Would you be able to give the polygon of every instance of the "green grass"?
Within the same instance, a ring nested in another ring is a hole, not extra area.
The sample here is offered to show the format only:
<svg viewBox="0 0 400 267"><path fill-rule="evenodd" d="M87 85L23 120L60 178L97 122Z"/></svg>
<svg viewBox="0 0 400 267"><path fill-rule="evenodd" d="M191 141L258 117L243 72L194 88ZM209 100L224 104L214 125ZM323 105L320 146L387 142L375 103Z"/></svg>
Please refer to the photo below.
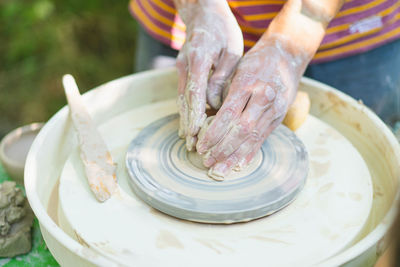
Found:
<svg viewBox="0 0 400 267"><path fill-rule="evenodd" d="M71 0L66 1L58 0L0 0L0 137L14 128L27 123L47 120L66 103L61 83L62 74L69 73L74 74L82 92L113 79L132 73L137 29L137 24L128 12L128 1L89 0L85 1Z"/></svg>

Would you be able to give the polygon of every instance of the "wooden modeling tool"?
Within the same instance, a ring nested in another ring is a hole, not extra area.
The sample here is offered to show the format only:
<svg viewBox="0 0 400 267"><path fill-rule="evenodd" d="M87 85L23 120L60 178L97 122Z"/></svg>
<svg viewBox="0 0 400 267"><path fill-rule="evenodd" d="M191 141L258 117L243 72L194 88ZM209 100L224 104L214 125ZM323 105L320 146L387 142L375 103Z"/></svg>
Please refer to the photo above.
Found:
<svg viewBox="0 0 400 267"><path fill-rule="evenodd" d="M72 75L66 74L63 78L63 84L69 107L70 107L70 113L74 126L77 131L81 153L80 155L85 167L85 171L89 185L97 200L103 202L111 197L112 194L117 190L116 173L116 166L113 162L111 155L104 141L92 120L84 105L77 85Z"/></svg>

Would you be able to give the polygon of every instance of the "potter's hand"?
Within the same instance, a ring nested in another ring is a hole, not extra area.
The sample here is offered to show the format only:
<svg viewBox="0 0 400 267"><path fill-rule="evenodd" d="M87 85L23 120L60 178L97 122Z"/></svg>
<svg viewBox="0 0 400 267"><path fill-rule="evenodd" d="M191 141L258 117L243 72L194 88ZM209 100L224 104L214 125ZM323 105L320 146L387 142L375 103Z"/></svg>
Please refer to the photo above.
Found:
<svg viewBox="0 0 400 267"><path fill-rule="evenodd" d="M243 53L243 41L242 34L238 25L226 2L227 1L200 0L193 3L185 3L188 1L178 1L175 3L178 9L179 14L186 25L186 41L179 53L176 64L179 78L178 85L178 105L180 117L180 123L179 136L186 139L186 146L189 151L193 149L196 144L198 133L206 118L205 112L207 103L212 107L217 109L221 106L223 85L232 72Z"/></svg>
<svg viewBox="0 0 400 267"><path fill-rule="evenodd" d="M221 108L207 130L202 130L196 147L199 153L204 153L204 166L211 167L209 175L213 177L222 177L229 173L232 168L238 165L239 168L248 164L272 130L276 128L283 119L289 104L294 98L301 75L317 50L324 36L327 26L345 0L288 0L277 16L273 20L264 34L253 48L242 58L234 75L228 94Z"/></svg>
<svg viewBox="0 0 400 267"><path fill-rule="evenodd" d="M201 132L197 145L197 151L204 154L204 165L210 168L210 177L224 177L236 166L240 168L247 165L259 149L266 138L282 121L289 105L295 97L299 80L304 70L304 61L300 55L296 55L289 49L285 39L279 38L279 36L271 36L265 40L259 41L241 60L234 75L225 101L205 133Z"/></svg>

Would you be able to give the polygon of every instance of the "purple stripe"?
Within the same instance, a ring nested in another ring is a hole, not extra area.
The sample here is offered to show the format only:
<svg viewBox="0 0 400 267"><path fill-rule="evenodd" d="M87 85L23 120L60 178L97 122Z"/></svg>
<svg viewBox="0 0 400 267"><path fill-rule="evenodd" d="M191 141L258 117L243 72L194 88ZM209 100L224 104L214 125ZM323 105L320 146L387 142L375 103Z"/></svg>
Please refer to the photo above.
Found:
<svg viewBox="0 0 400 267"><path fill-rule="evenodd" d="M245 45L244 47L244 51L245 53L252 48L251 46L247 46Z"/></svg>
<svg viewBox="0 0 400 267"><path fill-rule="evenodd" d="M142 1L138 0L137 1L138 5L146 17L150 20L159 28L164 30L168 32L171 32L171 26L165 24L153 18L142 5Z"/></svg>
<svg viewBox="0 0 400 267"><path fill-rule="evenodd" d="M148 34L157 40L169 46L171 46L172 42L173 41L169 39L157 34L158 33L153 32L149 27L148 28L130 7L129 10L132 16L136 18L136 19L146 31Z"/></svg>
<svg viewBox="0 0 400 267"><path fill-rule="evenodd" d="M176 9L175 8L175 6L173 0L161 0L161 1L172 8Z"/></svg>
<svg viewBox="0 0 400 267"><path fill-rule="evenodd" d="M362 19L376 14L392 6L396 3L396 0L392 1L388 0L383 3L379 5L372 8L367 9L367 10L347 15L342 17L336 18L333 19L329 25L329 27L332 27L340 25L354 22ZM371 2L373 1L368 1Z"/></svg>
<svg viewBox="0 0 400 267"><path fill-rule="evenodd" d="M254 41L256 42L261 37L260 35L250 34L252 33L243 32L243 37L245 40Z"/></svg>
<svg viewBox="0 0 400 267"><path fill-rule="evenodd" d="M157 13L166 18L170 20L174 21L175 17L175 14L172 14L166 11L161 8L156 4L152 1L148 1L148 2L153 8Z"/></svg>
<svg viewBox="0 0 400 267"><path fill-rule="evenodd" d="M344 11L350 9L354 7L362 6L369 3L376 1L377 0L354 0L352 1L346 1L341 8L340 11Z"/></svg>
<svg viewBox="0 0 400 267"><path fill-rule="evenodd" d="M251 27L259 28L263 28L267 29L267 28L272 20L273 19L268 19L264 20L259 20L248 22L248 25L251 25Z"/></svg>
<svg viewBox="0 0 400 267"><path fill-rule="evenodd" d="M400 27L400 20L399 20L394 23L386 27L382 30L373 34L361 37L351 41L347 42L346 43L335 47L336 48L337 48L350 45L356 43L364 41L384 34L390 31ZM332 50L332 48L328 48L319 50L317 51L319 52ZM383 40L382 42L384 42Z"/></svg>
<svg viewBox="0 0 400 267"><path fill-rule="evenodd" d="M233 13L239 25L240 24L247 25L248 23L236 9L232 9L232 13Z"/></svg>
<svg viewBox="0 0 400 267"><path fill-rule="evenodd" d="M342 31L333 33L331 34L327 34L324 38L322 42L322 44L330 43L331 42L335 41L340 38L350 35L352 35L349 33L349 29L347 29ZM392 19L398 14L396 13L400 13L400 7L393 12L381 18L382 19L383 27L387 27L389 25L385 25Z"/></svg>
<svg viewBox="0 0 400 267"><path fill-rule="evenodd" d="M257 21L248 21L244 19L240 13L236 12L235 8L234 10L232 10L233 13L236 18L237 21L240 26L251 27L262 29L266 30L272 19L263 20Z"/></svg>
<svg viewBox="0 0 400 267"><path fill-rule="evenodd" d="M270 4L261 4L258 6L251 6L233 7L240 13L246 15L252 15L269 13L274 12L278 12L282 9L283 5L281 4L274 4L276 5Z"/></svg>
<svg viewBox="0 0 400 267"><path fill-rule="evenodd" d="M381 42L362 47L362 48L343 53L342 53L338 55L325 57L311 61L311 64L322 63L331 61L343 58L354 55L363 53L383 45L391 42L395 40L400 39L400 34L396 34L396 35Z"/></svg>
<svg viewBox="0 0 400 267"><path fill-rule="evenodd" d="M272 20L272 19L265 20L261 22L261 21L256 22L258 23L251 23L247 21L239 21L239 19L238 18L238 23L240 26L252 28L256 28L258 30L263 30L265 31L268 27ZM257 27L256 25L261 25ZM262 22L262 26L261 24Z"/></svg>

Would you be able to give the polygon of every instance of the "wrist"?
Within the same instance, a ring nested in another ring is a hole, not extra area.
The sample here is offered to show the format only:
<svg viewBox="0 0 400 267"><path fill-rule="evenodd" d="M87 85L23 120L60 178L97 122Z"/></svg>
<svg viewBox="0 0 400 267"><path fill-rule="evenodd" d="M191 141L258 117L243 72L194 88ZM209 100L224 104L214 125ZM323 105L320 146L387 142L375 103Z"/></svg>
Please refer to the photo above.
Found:
<svg viewBox="0 0 400 267"><path fill-rule="evenodd" d="M327 25L334 16L340 7L343 1L339 0L288 0L287 2L279 13L273 20L267 30L261 38L261 40L265 40L279 36L286 44L289 50L292 54L301 58L308 64L311 60L316 52L324 36Z"/></svg>
<svg viewBox="0 0 400 267"><path fill-rule="evenodd" d="M174 0L175 6L183 22L186 24L190 23L191 19L197 15L199 15L199 10L202 10L208 12L216 13L222 16L227 16L233 15L226 1L214 0Z"/></svg>
<svg viewBox="0 0 400 267"><path fill-rule="evenodd" d="M263 36L257 43L249 52L260 50L267 48L267 49L272 47L274 52L273 54L283 63L285 67L291 74L294 80L299 80L303 74L308 64L311 60L313 56L313 53L309 53L307 50L293 42L293 39L280 32L278 33L267 31Z"/></svg>
<svg viewBox="0 0 400 267"><path fill-rule="evenodd" d="M228 5L227 1L215 0L204 0L190 1L186 0L177 6L179 14L186 27L186 33L188 37L194 32L204 32L211 33L211 36L216 36L224 43L223 47L227 52L238 56L242 56L244 47L243 42L243 35L234 15Z"/></svg>

